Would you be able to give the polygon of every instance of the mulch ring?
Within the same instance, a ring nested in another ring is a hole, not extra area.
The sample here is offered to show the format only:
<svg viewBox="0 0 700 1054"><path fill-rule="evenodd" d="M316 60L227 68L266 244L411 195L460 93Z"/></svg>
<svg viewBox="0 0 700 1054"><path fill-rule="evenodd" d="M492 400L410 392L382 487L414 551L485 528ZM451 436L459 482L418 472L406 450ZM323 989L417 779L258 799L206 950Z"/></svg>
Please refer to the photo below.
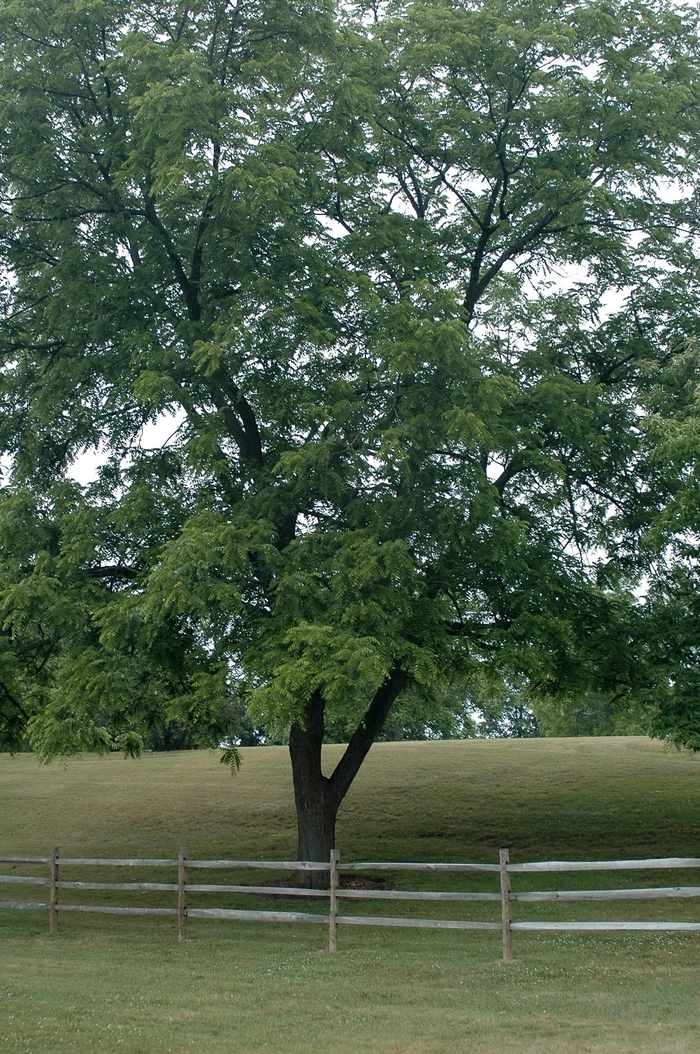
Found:
<svg viewBox="0 0 700 1054"><path fill-rule="evenodd" d="M346 889L369 890L394 890L395 884L383 878L359 877L340 874L340 888Z"/></svg>

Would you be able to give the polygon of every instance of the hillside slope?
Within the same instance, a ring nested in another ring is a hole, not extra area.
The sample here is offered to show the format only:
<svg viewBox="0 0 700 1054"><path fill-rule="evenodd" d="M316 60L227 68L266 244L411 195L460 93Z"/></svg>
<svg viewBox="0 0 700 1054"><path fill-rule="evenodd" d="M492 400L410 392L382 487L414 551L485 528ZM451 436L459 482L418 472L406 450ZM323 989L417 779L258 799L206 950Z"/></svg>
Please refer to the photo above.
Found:
<svg viewBox="0 0 700 1054"><path fill-rule="evenodd" d="M638 736L583 739L491 740L375 744L340 812L337 841L344 859L492 859L499 846L508 845L515 857L594 856L697 854L700 843L700 759ZM244 748L241 772L232 778L214 752L200 751L148 755L138 761L88 756L42 768L30 755L0 756L0 852L42 852L57 843L66 854L171 855L177 845L187 845L191 854L284 857L294 853L296 836L289 758L284 747ZM329 768L342 748L331 745L325 749Z"/></svg>

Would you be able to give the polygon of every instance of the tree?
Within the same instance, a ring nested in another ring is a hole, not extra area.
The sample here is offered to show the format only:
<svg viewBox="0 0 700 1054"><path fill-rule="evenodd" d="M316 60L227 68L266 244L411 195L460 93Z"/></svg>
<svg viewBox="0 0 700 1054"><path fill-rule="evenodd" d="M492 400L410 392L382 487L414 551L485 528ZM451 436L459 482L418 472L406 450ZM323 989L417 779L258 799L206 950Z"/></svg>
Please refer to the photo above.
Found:
<svg viewBox="0 0 700 1054"><path fill-rule="evenodd" d="M677 355L678 301L661 295L669 279L693 268L690 198L698 128L698 48L694 15L661 2L510 0L402 2L336 15L319 0L262 2L136 0L2 0L2 229L4 298L1 441L10 470L2 495L2 713L8 741L26 734L42 756L115 743L136 752L152 715L218 736L227 699L289 737L302 858L327 859L339 806L394 704L409 690L440 694L453 681L505 676L545 693L638 681L635 627L642 615L633 589L649 564L638 542L673 496L674 480L656 464L645 421L673 393L662 377ZM331 776L320 765L325 730L340 723L348 730L348 746ZM97 481L82 489L69 477L72 461L89 448L104 455ZM155 450L140 443L144 425L173 414L173 434Z"/></svg>
<svg viewBox="0 0 700 1054"><path fill-rule="evenodd" d="M478 721L478 736L488 738L533 738L541 735L538 718L531 698L526 690L516 684L503 683L499 685L487 684L475 693L473 705Z"/></svg>
<svg viewBox="0 0 700 1054"><path fill-rule="evenodd" d="M673 481L672 495L644 539L651 557L644 626L640 633L652 677L644 697L650 715L649 726L654 735L668 739L679 747L700 750L700 549L698 533L700 522L700 441L700 390L698 386L697 312L682 323L686 331L682 354L674 357L666 383L661 385L654 413L649 419L648 428L654 441L653 454L657 467ZM691 272L684 285L690 284L695 276Z"/></svg>

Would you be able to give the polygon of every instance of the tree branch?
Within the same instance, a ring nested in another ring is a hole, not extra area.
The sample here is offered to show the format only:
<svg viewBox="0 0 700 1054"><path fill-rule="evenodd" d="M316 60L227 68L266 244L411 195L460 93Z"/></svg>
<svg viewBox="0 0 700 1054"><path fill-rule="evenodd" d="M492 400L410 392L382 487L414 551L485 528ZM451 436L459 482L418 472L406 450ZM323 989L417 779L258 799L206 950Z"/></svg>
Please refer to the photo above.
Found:
<svg viewBox="0 0 700 1054"><path fill-rule="evenodd" d="M188 278L181 260L176 251L169 233L157 213L153 199L145 192L144 197L144 214L146 219L160 235L167 255L173 269L177 283L185 299L188 315L191 321L199 321L201 317L201 309L197 288Z"/></svg>
<svg viewBox="0 0 700 1054"><path fill-rule="evenodd" d="M138 572L133 568L126 565L118 564L116 565L101 565L88 568L87 573L90 578L97 579L109 579L122 578L132 580L138 576Z"/></svg>
<svg viewBox="0 0 700 1054"><path fill-rule="evenodd" d="M343 755L329 780L329 789L338 802L342 801L375 739L385 724L390 708L407 683L408 675L404 669L395 663L386 679L375 694L361 722L353 734Z"/></svg>
<svg viewBox="0 0 700 1054"><path fill-rule="evenodd" d="M0 682L0 686L5 696L12 706L23 716L25 720L28 720L29 715L19 702L12 694L7 687L4 682Z"/></svg>

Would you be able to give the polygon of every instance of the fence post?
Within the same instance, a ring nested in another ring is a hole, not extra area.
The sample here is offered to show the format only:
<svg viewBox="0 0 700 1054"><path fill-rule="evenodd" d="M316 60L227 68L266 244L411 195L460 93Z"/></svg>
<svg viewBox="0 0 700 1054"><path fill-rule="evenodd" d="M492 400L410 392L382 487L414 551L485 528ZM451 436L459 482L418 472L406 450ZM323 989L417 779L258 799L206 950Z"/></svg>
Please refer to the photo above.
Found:
<svg viewBox="0 0 700 1054"><path fill-rule="evenodd" d="M338 948L338 914L337 893L339 882L338 864L340 855L338 850L332 849L330 853L329 903L329 943L328 948L329 952L337 952Z"/></svg>
<svg viewBox="0 0 700 1054"><path fill-rule="evenodd" d="M508 869L509 857L509 850L506 848L499 851L502 921L503 962L513 962L511 921L510 882L510 877Z"/></svg>
<svg viewBox="0 0 700 1054"><path fill-rule="evenodd" d="M186 895L187 873L187 852L185 847L180 847L178 855L178 941L187 941L187 899Z"/></svg>
<svg viewBox="0 0 700 1054"><path fill-rule="evenodd" d="M50 867L49 915L49 929L51 934L58 933L58 893L59 865L59 847L54 847L51 854Z"/></svg>

